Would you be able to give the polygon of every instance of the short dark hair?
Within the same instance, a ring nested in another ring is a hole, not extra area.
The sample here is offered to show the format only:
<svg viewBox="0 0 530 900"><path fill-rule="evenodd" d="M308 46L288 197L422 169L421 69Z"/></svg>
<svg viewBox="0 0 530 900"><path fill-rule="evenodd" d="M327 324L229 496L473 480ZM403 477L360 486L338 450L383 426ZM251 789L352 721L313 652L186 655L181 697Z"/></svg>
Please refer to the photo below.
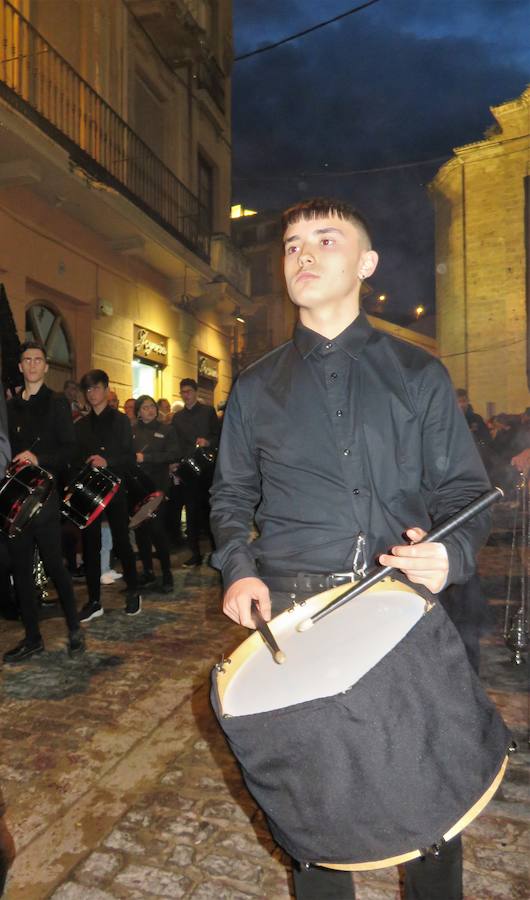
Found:
<svg viewBox="0 0 530 900"><path fill-rule="evenodd" d="M293 205L282 213L282 235L289 226L301 220L309 220L324 217L335 216L350 222L358 228L365 237L370 248L372 244L371 230L366 219L363 214L349 203L331 198L325 197L316 197Z"/></svg>
<svg viewBox="0 0 530 900"><path fill-rule="evenodd" d="M66 379L64 382L63 386L63 390L64 390L70 385L72 385L78 388L78 386L77 382L73 379Z"/></svg>
<svg viewBox="0 0 530 900"><path fill-rule="evenodd" d="M144 394L139 397L135 400L135 414L138 418L140 408L145 401L151 401L157 408L157 403L152 396Z"/></svg>
<svg viewBox="0 0 530 900"><path fill-rule="evenodd" d="M95 386L98 384L103 384L106 389L109 385L109 376L104 370L96 369L92 369L83 375L80 382L80 387L83 392L86 392L89 387Z"/></svg>
<svg viewBox="0 0 530 900"><path fill-rule="evenodd" d="M41 351L43 355L45 360L47 361L47 355L46 350L42 343L38 341L34 340L27 340L20 345L19 354L19 360L21 359L24 353L28 350L34 349Z"/></svg>
<svg viewBox="0 0 530 900"><path fill-rule="evenodd" d="M194 379L190 378L185 378L180 381L180 389L181 391L183 387L190 387L197 392L198 388L198 384Z"/></svg>

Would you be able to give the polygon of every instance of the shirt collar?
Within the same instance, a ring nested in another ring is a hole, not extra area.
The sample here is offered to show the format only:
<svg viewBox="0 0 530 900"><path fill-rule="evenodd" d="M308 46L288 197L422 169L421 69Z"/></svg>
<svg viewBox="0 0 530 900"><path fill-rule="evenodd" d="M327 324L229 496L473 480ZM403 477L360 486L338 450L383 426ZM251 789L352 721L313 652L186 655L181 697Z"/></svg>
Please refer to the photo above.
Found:
<svg viewBox="0 0 530 900"><path fill-rule="evenodd" d="M374 330L370 324L365 313L361 310L355 320L342 332L335 338L330 340L298 322L295 329L294 338L294 344L304 360L318 347L324 344L332 344L337 346L353 358L357 357L364 347Z"/></svg>

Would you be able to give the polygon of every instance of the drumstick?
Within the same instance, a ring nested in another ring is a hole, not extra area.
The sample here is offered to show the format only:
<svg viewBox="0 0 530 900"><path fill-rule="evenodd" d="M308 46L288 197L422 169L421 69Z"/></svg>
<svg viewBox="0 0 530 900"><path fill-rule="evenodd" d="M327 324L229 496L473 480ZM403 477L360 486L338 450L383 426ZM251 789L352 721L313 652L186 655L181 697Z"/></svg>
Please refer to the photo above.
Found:
<svg viewBox="0 0 530 900"><path fill-rule="evenodd" d="M251 603L251 614L257 629L265 642L271 651L274 661L278 664L283 664L287 657L279 647L269 627L263 617L256 601L253 599Z"/></svg>
<svg viewBox="0 0 530 900"><path fill-rule="evenodd" d="M382 567L372 567L360 581L352 588L333 600L315 615L299 623L296 629L300 632L306 631L323 618L383 579L394 570L396 566L386 566ZM419 541L414 543L429 543L438 541L453 531L465 522L505 495L501 488L497 487L480 497L435 528Z"/></svg>

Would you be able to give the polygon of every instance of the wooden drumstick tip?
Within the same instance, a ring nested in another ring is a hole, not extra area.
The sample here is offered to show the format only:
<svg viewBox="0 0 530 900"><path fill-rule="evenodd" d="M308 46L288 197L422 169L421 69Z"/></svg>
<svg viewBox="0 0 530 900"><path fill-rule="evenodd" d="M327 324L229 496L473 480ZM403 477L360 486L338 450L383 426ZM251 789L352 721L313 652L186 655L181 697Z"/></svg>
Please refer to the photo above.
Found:
<svg viewBox="0 0 530 900"><path fill-rule="evenodd" d="M274 651L273 657L275 662L280 665L284 663L286 660L286 655L283 651L279 650L275 652Z"/></svg>
<svg viewBox="0 0 530 900"><path fill-rule="evenodd" d="M297 632L303 632L308 630L313 627L314 623L312 619L308 617L308 619L301 621L296 627Z"/></svg>

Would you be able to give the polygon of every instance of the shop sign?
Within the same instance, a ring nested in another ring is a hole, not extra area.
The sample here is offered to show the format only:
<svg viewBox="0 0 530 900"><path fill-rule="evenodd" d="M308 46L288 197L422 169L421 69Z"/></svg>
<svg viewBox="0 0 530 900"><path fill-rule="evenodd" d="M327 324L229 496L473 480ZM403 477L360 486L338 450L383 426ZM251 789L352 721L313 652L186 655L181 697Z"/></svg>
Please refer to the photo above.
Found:
<svg viewBox="0 0 530 900"><path fill-rule="evenodd" d="M219 361L216 359L204 354L198 354L198 375L207 378L211 380L218 381L218 377Z"/></svg>
<svg viewBox="0 0 530 900"><path fill-rule="evenodd" d="M134 356L153 363L167 365L168 349L168 337L159 334L137 325L134 325Z"/></svg>

